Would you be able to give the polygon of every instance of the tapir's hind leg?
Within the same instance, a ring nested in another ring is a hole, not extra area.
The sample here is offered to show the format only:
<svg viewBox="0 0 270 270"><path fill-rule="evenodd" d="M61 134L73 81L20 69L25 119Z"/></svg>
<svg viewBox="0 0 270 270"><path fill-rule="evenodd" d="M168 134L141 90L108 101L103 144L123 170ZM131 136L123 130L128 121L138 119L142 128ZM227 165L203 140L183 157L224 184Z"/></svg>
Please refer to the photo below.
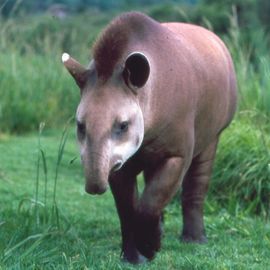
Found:
<svg viewBox="0 0 270 270"><path fill-rule="evenodd" d="M212 143L201 153L193 159L190 167L183 181L182 198L183 224L182 240L186 242L195 242L202 243L207 241L205 233L203 218L203 205L205 196L207 191L213 163L216 151L218 139Z"/></svg>

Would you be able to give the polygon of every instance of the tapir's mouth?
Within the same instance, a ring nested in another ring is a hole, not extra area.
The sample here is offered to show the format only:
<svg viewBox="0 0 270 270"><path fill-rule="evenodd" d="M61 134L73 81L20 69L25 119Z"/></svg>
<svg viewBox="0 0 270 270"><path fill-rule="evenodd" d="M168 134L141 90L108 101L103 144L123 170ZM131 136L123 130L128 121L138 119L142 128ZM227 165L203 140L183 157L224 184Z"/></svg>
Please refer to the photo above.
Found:
<svg viewBox="0 0 270 270"><path fill-rule="evenodd" d="M124 163L120 160L118 160L114 165L111 170L111 173L118 171L120 168L121 170L121 168L123 164Z"/></svg>
<svg viewBox="0 0 270 270"><path fill-rule="evenodd" d="M104 193L108 189L108 185L102 185L94 184L90 185L86 183L85 187L85 191L89 194L94 195L100 195Z"/></svg>

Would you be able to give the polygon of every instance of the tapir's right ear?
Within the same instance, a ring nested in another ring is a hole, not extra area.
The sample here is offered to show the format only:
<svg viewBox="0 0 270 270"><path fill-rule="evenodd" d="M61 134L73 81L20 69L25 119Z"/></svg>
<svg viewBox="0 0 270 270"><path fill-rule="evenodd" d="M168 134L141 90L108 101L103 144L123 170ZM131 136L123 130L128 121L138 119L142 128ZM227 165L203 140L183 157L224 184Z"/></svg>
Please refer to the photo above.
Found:
<svg viewBox="0 0 270 270"><path fill-rule="evenodd" d="M74 59L68 54L67 53L63 53L62 56L62 61L65 66L69 72L75 80L77 84L80 88L83 88L87 80L87 69Z"/></svg>
<svg viewBox="0 0 270 270"><path fill-rule="evenodd" d="M147 58L143 53L139 52L134 52L129 55L128 56L125 62L125 64L123 72L123 77L126 84L130 89L135 90L144 86L148 79L150 72L150 67L149 62Z"/></svg>

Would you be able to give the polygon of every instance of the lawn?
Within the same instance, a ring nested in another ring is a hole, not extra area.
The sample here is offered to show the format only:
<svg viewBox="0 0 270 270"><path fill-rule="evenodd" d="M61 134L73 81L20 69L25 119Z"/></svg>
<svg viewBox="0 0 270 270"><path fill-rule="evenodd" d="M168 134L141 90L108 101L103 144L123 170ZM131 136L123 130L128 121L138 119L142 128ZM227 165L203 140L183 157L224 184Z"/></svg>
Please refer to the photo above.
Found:
<svg viewBox="0 0 270 270"><path fill-rule="evenodd" d="M61 139L61 131L44 131L40 138L40 147L38 141L38 133L21 136L15 136L1 135L0 141L0 269L268 269L270 262L270 223L259 216L248 215L240 209L232 215L226 210L226 206L221 207L210 194L206 204L205 215L206 228L209 242L204 245L186 244L179 242L179 237L181 225L181 213L176 199L166 208L165 217L164 236L162 242L162 248L153 261L136 267L120 262L120 231L118 218L110 190L102 196L89 196L84 191L84 180L79 160L75 136L73 127L70 127L60 166L57 166L58 150ZM56 168L58 172L56 190L54 189ZM37 154L42 150L44 159ZM40 165L38 170L38 156ZM47 176L47 186L45 180Z"/></svg>

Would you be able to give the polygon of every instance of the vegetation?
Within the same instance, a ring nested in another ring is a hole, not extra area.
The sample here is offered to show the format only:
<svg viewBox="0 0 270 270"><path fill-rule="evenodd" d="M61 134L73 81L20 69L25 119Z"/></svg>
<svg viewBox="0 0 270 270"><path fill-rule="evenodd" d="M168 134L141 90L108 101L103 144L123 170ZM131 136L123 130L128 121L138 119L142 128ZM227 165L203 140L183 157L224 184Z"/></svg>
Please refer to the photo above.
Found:
<svg viewBox="0 0 270 270"><path fill-rule="evenodd" d="M84 64L88 64L89 59L90 45L101 28L109 19L105 17L105 14L93 16L93 20L88 20L88 24L84 23L91 14L68 19L64 22L53 18L49 16L37 16L25 17L17 19L2 20L0 31L0 47L2 52L0 56L1 67L0 68L0 88L4 90L0 92L0 131L5 132L20 133L36 129L41 121L45 121L50 127L55 126L62 125L74 112L79 99L79 92L74 86L72 79L68 76L61 62L61 55L65 50L77 56Z"/></svg>
<svg viewBox="0 0 270 270"><path fill-rule="evenodd" d="M111 192L108 192L99 197L86 195L84 191L83 177L80 166L73 128L68 131L67 140L63 139L61 145L66 141L65 150L59 165L59 139L62 135L57 131L44 131L38 144L38 135L16 136L6 136L1 138L0 145L0 153L10 153L6 155L0 154L0 179L1 183L0 192L1 203L0 220L0 269L142 269L243 269L267 269L270 263L270 224L257 217L251 217L241 211L235 211L233 215L227 210L228 206L223 208L217 205L212 196L207 201L205 212L206 229L208 236L208 244L204 245L186 244L180 242L179 237L182 224L179 206L176 200L166 208L165 217L165 233L162 243L162 249L153 262L140 266L134 267L120 261L120 227ZM56 167L58 171L56 197L54 202ZM40 152L39 175L37 168ZM45 157L46 163L41 157Z"/></svg>
<svg viewBox="0 0 270 270"><path fill-rule="evenodd" d="M55 5L59 5L66 7L68 11L73 12L82 12L83 10L91 8L102 10L120 9L133 7L144 6L148 5L159 4L165 1L160 0L120 0L116 1L110 0L57 0L29 0L25 1L17 0L5 0L2 10L0 10L0 14L2 13L3 16L6 16L45 11L51 7ZM174 3L186 3L193 4L199 1L196 0L171 0L165 2Z"/></svg>
<svg viewBox="0 0 270 270"><path fill-rule="evenodd" d="M60 131L73 116L79 99L79 92L60 61L62 52L66 51L87 66L91 56L90 48L102 28L120 11L116 9L105 12L98 9L85 10L71 5L71 3L93 3L89 1L69 1L73 12L63 20L48 14L30 15L29 11L47 9L47 4L54 1L43 1L44 7L30 7L35 1L6 1L10 7L0 5L1 12L4 16L0 17L0 194L0 268L21 269L67 269L134 269L119 261L120 234L118 220L112 197L110 192L100 198L87 196L83 190L83 179L73 129L69 128L61 135ZM206 205L206 220L209 242L207 246L185 245L177 241L181 225L177 198L166 209L164 247L153 263L137 268L142 269L266 269L270 262L270 229L269 225L270 205L270 90L270 66L269 1L265 0L228 0L220 1L202 0L198 1L183 1L161 2L156 5L141 5L139 9L161 21L170 20L192 22L204 25L218 33L229 47L234 60L238 79L239 97L238 113L230 127L223 133L219 147L210 190ZM116 1L105 1L108 5ZM131 5L133 1L122 1ZM123 10L128 10L127 6L122 5ZM92 1L100 4L104 1ZM35 131L39 129L39 136Z"/></svg>
<svg viewBox="0 0 270 270"><path fill-rule="evenodd" d="M4 90L0 92L0 132L20 133L36 129L41 121L45 121L51 128L64 123L74 111L79 98L79 93L74 88L74 83L63 68L60 60L62 52L66 51L78 58L83 64L87 65L91 55L90 47L103 27L119 12L113 11L104 13L96 10L69 16L63 20L49 15L10 17L6 19L0 17L0 48L1 52L0 57L0 88ZM174 5L170 4L139 8L160 21L168 20L193 22L205 25L220 33L232 53L236 68L240 95L240 110L256 110L262 118L269 116L270 106L270 92L266 90L270 82L270 58L268 50L270 43L267 27L266 29L262 22L254 32L258 20L248 27L243 22L248 15L243 10L240 17L237 9L241 9L242 1L238 1L238 7L225 5L226 20L219 18L213 18L204 9L212 7L212 14L219 14L220 6L211 5L210 0L203 0L210 5ZM255 9L253 15L258 18L257 14ZM222 28L227 30L218 31ZM201 14L199 18L196 14ZM31 106L27 106L30 102Z"/></svg>

